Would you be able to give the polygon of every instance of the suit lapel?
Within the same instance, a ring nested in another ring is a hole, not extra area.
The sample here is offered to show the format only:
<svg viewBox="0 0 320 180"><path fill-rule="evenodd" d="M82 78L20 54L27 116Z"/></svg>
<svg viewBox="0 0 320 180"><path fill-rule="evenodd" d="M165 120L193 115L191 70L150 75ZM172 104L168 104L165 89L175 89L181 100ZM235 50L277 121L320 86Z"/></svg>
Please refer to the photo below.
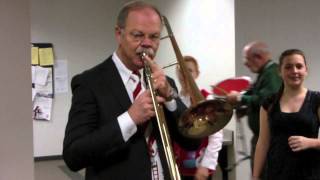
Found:
<svg viewBox="0 0 320 180"><path fill-rule="evenodd" d="M111 57L111 55L102 65L102 69L103 81L110 87L107 87L112 93L119 101L120 104L124 111L128 110L128 109L131 105L132 104L124 84L123 83L120 75ZM164 172L165 179L167 179L169 172L168 166L166 160L159 132L158 126L156 122L156 120L152 120L154 130L156 131L155 134L157 141L158 146L161 160ZM138 130L142 136L143 135L143 131L139 125Z"/></svg>
<svg viewBox="0 0 320 180"><path fill-rule="evenodd" d="M103 72L102 72L104 80L108 85L109 87L107 88L111 90L113 95L118 99L123 109L123 110L127 110L131 105L132 104L128 95L127 91L119 73L111 57L111 55L103 64L103 69L102 67Z"/></svg>

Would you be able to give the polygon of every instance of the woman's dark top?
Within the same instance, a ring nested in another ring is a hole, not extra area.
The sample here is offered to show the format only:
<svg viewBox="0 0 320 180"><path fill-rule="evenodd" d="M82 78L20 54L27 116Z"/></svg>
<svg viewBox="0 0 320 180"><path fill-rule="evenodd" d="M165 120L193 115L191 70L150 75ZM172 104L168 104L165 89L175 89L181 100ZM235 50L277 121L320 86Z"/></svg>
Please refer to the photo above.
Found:
<svg viewBox="0 0 320 180"><path fill-rule="evenodd" d="M289 113L281 112L279 101L275 95L265 100L262 106L268 111L270 134L270 144L266 162L266 173L267 179L278 180L320 180L320 150L310 149L297 152L292 151L288 144L288 138L291 136L302 136L310 138L318 138L318 133L320 122L317 113L320 103L320 93L318 92L308 90L302 106L298 112Z"/></svg>

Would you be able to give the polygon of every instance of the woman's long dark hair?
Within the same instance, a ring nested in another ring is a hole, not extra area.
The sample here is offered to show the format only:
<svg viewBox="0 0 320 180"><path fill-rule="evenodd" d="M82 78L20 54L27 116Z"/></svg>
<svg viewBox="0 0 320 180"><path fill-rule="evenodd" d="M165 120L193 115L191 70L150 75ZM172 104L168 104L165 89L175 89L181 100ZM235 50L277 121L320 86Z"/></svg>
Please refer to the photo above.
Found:
<svg viewBox="0 0 320 180"><path fill-rule="evenodd" d="M299 49L288 49L281 53L281 54L279 58L279 73L283 64L284 59L289 56L294 55L301 55L303 57L305 65L306 65L306 60L305 55L303 51ZM282 96L284 89L284 83L283 81L278 91L275 95L275 98L271 98L274 99L268 109L268 111L269 113L273 111L275 104L279 102Z"/></svg>

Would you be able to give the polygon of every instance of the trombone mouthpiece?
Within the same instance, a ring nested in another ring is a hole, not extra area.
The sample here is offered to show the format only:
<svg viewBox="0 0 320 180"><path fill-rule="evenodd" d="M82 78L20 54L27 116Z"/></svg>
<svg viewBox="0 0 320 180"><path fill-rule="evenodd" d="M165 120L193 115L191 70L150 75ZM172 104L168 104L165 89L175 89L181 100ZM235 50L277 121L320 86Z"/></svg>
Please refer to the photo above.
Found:
<svg viewBox="0 0 320 180"><path fill-rule="evenodd" d="M148 57L153 58L155 54L155 53L152 48L137 47L139 48L136 50L136 53L140 55L141 59L143 59L147 56L150 56Z"/></svg>
<svg viewBox="0 0 320 180"><path fill-rule="evenodd" d="M141 55L141 59L144 59L147 55L147 53L146 52L142 52Z"/></svg>

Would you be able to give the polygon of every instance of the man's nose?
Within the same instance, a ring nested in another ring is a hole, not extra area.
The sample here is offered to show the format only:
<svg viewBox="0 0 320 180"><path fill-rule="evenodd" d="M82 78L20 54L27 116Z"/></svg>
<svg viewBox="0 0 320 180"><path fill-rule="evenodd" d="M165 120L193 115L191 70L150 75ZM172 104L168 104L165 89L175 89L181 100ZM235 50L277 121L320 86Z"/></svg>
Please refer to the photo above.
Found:
<svg viewBox="0 0 320 180"><path fill-rule="evenodd" d="M148 37L147 37L143 38L143 40L141 42L141 46L144 47L152 47L152 43L153 43L151 39Z"/></svg>

